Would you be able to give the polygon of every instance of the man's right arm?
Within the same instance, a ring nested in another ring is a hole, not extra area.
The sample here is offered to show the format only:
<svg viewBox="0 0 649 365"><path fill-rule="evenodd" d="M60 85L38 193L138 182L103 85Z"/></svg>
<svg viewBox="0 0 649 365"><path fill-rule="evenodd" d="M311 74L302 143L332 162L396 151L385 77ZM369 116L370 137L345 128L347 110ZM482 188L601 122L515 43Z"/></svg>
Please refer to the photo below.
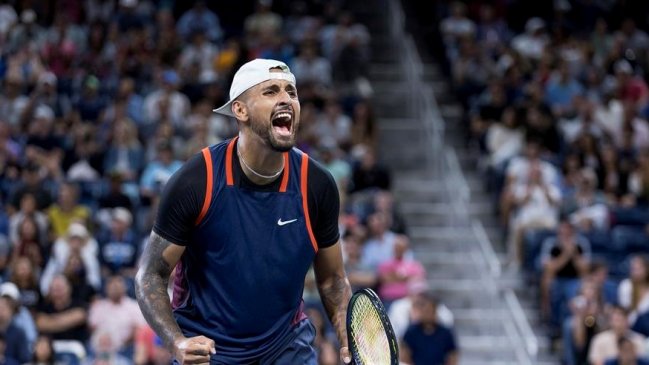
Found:
<svg viewBox="0 0 649 365"><path fill-rule="evenodd" d="M143 253L135 281L136 295L141 310L146 320L168 348L172 348L175 341L183 337L182 333L173 316L169 296L167 291L170 274L186 248L173 244L152 231L149 241Z"/></svg>

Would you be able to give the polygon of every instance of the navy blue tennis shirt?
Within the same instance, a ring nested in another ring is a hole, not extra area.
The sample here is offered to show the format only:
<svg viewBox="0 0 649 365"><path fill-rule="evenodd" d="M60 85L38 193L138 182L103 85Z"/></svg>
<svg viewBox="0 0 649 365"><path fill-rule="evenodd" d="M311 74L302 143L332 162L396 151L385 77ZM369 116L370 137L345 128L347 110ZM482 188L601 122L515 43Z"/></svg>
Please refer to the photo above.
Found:
<svg viewBox="0 0 649 365"><path fill-rule="evenodd" d="M323 167L295 148L284 153L285 167L282 176L271 184L259 186L249 181L243 173L236 157L236 138L205 149L189 161L169 181L162 196L154 231L168 241L187 247L175 271L172 306L175 318L186 337L202 335L215 340L218 361L237 363L253 361L282 348L289 341L292 328L305 317L301 309L304 278L318 250L335 244L339 240L338 224L339 196L334 180Z"/></svg>

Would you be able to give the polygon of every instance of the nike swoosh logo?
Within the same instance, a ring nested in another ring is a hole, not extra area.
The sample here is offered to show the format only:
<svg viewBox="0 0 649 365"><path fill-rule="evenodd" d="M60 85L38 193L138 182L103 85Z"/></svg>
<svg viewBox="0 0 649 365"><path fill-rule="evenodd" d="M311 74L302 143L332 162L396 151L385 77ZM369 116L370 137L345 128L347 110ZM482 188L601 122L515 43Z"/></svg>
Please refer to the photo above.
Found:
<svg viewBox="0 0 649 365"><path fill-rule="evenodd" d="M286 221L282 221L281 217L277 222L278 226L283 226L287 224L292 223L298 220L296 219L294 219Z"/></svg>

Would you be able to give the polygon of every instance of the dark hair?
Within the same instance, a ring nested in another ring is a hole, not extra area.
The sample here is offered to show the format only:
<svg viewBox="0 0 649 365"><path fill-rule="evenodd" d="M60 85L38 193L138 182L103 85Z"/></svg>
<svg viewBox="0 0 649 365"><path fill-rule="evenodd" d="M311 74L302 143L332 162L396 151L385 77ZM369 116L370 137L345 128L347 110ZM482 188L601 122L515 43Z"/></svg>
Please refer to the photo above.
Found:
<svg viewBox="0 0 649 365"><path fill-rule="evenodd" d="M419 295L426 303L431 304L436 308L439 302L437 297L433 291L429 290L424 292Z"/></svg>
<svg viewBox="0 0 649 365"><path fill-rule="evenodd" d="M604 261L600 259L594 259L591 263L589 269L589 274L593 274L598 271L604 269L608 270L608 264Z"/></svg>

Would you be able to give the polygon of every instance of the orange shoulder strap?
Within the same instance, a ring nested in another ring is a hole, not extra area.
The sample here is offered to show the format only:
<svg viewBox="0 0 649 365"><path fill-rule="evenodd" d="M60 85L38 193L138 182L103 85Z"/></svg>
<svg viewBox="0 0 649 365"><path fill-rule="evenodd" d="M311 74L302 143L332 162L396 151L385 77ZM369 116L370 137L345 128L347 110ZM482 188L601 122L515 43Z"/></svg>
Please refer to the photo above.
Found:
<svg viewBox="0 0 649 365"><path fill-rule="evenodd" d="M209 147L207 147L202 150L202 152L206 166L206 184L205 195L203 205L200 213L198 217L195 222L195 226L201 223L209 208L211 201L213 186L213 168L211 154Z"/></svg>
<svg viewBox="0 0 649 365"><path fill-rule="evenodd" d="M308 170L309 158L307 154L303 152L302 156L300 184L301 188L302 202L305 220L307 229L311 243L316 253L318 252L318 247L317 242L314 236L311 223L308 206Z"/></svg>

